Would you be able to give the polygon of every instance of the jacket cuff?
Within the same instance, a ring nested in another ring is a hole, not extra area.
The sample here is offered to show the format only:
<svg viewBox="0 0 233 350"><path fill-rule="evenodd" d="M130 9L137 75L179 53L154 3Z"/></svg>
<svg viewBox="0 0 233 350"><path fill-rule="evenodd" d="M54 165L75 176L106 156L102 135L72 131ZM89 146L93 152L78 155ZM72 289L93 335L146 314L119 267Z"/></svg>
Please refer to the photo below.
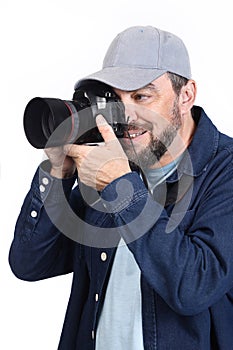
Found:
<svg viewBox="0 0 233 350"><path fill-rule="evenodd" d="M137 172L131 172L115 180L105 187L100 194L104 205L108 210L112 214L119 213L125 209L125 208L133 206L136 203L144 198L146 199L148 196L148 191L145 185Z"/></svg>
<svg viewBox="0 0 233 350"><path fill-rule="evenodd" d="M140 177L136 172L127 174L111 183L102 191L101 195L104 201L104 204L110 214L113 218L119 234L124 239L127 244L131 243L150 231L156 224L158 220L161 222L167 219L167 214L163 206L155 200L153 198Z"/></svg>
<svg viewBox="0 0 233 350"><path fill-rule="evenodd" d="M75 181L77 178L76 172L71 178L59 179L54 177L50 175L49 170L49 161L44 161L38 168L36 172L32 181L31 188L35 196L43 202L49 197L49 201L61 201L68 198L74 185Z"/></svg>

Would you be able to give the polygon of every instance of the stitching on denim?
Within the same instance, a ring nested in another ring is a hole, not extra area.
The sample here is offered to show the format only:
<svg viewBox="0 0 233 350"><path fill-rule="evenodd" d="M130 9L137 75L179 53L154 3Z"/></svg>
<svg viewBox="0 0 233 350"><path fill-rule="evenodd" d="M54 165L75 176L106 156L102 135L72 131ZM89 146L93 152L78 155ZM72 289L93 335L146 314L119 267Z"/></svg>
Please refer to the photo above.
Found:
<svg viewBox="0 0 233 350"><path fill-rule="evenodd" d="M126 209L126 207L130 208L133 205L138 201L144 197L148 196L148 192L143 189L144 190L139 190L139 191L135 193L133 197L129 196L125 197L114 209L113 207L113 213L120 213L121 211Z"/></svg>

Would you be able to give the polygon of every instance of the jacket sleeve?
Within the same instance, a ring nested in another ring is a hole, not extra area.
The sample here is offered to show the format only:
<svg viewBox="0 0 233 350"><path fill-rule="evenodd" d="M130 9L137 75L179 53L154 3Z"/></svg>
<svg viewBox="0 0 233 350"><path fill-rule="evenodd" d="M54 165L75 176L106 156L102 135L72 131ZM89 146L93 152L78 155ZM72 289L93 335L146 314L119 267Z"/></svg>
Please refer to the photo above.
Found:
<svg viewBox="0 0 233 350"><path fill-rule="evenodd" d="M30 190L25 199L16 224L13 242L12 242L9 255L9 262L12 270L17 277L24 280L33 281L68 273L72 271L73 267L73 261L74 241L68 237L65 233L60 231L58 217L65 227L69 214L63 209L69 206L69 201L72 196L72 187L76 177L65 180L60 180L52 177L40 167L37 171L33 179Z"/></svg>
<svg viewBox="0 0 233 350"><path fill-rule="evenodd" d="M195 191L192 207L186 212L183 219L174 226L172 230L167 230L170 226L169 217L166 210L148 194L146 187L136 173L128 174L107 186L102 193L102 197L108 204L114 218L118 225L119 231L133 254L147 283L159 294L175 312L185 315L193 315L203 311L215 303L233 287L233 170L232 159L227 158L221 169L210 169L211 173L205 175L204 186L202 178ZM121 187L124 188L125 198L121 200Z"/></svg>

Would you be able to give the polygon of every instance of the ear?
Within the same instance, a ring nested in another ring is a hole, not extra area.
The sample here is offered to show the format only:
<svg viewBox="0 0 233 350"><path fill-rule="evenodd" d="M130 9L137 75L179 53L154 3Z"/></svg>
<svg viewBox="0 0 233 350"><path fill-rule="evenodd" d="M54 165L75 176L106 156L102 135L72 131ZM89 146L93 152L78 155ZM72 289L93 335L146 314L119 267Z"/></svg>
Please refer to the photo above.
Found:
<svg viewBox="0 0 233 350"><path fill-rule="evenodd" d="M195 81L190 79L185 86L182 87L179 97L179 104L181 109L181 113L184 114L190 111L194 104L196 96L197 89L196 87L196 83Z"/></svg>

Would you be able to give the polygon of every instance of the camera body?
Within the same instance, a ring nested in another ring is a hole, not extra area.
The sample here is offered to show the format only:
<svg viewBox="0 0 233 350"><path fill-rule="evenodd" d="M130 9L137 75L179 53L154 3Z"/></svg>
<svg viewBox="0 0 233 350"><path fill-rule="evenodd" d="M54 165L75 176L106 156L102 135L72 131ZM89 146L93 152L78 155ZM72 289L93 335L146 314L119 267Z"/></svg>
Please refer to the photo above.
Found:
<svg viewBox="0 0 233 350"><path fill-rule="evenodd" d="M29 101L24 112L24 130L27 138L31 145L39 149L51 147L55 147L70 143L81 144L87 144L98 143L103 141L102 137L96 125L95 119L98 114L102 114L113 129L116 137L120 138L124 136L124 131L126 130L125 111L123 103L119 99L112 88L104 83L92 80L85 80L76 86L72 100L64 100L53 98L46 98L36 97Z"/></svg>

